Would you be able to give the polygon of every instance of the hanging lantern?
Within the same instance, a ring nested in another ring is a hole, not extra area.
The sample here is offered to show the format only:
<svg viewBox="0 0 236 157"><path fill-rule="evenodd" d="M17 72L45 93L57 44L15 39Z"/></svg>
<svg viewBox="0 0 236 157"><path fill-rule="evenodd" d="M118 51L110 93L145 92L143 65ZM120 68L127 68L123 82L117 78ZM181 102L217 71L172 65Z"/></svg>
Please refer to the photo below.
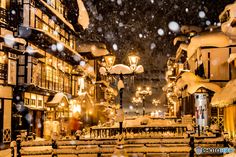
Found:
<svg viewBox="0 0 236 157"><path fill-rule="evenodd" d="M133 53L128 56L130 67L133 71L135 70L140 59L140 57Z"/></svg>
<svg viewBox="0 0 236 157"><path fill-rule="evenodd" d="M107 68L110 68L114 65L116 57L114 55L110 54L105 56L104 57L106 64Z"/></svg>

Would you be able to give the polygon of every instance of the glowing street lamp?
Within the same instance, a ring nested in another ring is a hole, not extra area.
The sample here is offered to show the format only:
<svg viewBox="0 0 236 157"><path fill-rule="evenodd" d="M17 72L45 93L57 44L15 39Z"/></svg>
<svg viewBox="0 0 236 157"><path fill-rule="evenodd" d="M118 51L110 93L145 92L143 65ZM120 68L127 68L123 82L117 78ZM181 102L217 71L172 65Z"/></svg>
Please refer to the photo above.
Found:
<svg viewBox="0 0 236 157"><path fill-rule="evenodd" d="M143 106L143 117L145 114L145 100L146 96L148 96L152 95L152 92L150 87L146 87L146 89L142 89L141 87L138 87L136 92L136 96L137 96L142 98Z"/></svg>
<svg viewBox="0 0 236 157"><path fill-rule="evenodd" d="M156 106L156 107L160 104L160 100L154 99L152 100L152 104Z"/></svg>
<svg viewBox="0 0 236 157"><path fill-rule="evenodd" d="M132 99L132 103L136 105L136 113L138 116L138 104L141 103L142 103L142 98L140 97L133 97Z"/></svg>
<svg viewBox="0 0 236 157"><path fill-rule="evenodd" d="M137 68L137 65L140 59L140 57L133 53L132 53L128 56L130 67L133 71Z"/></svg>
<svg viewBox="0 0 236 157"><path fill-rule="evenodd" d="M111 54L104 56L105 61L106 65L106 68L110 69L114 64L116 59L116 56L115 56Z"/></svg>
<svg viewBox="0 0 236 157"><path fill-rule="evenodd" d="M139 61L140 57L139 57L133 53L128 56L129 64L130 66L125 65L121 64L114 65L116 57L115 56L111 54L104 57L106 65L106 67L101 67L99 71L101 72L99 73L106 75L106 74L115 75L119 75L120 77L120 79L118 83L118 86L120 98L120 108L118 112L118 115L120 115L120 134L122 134L123 130L123 115L124 117L123 108L123 91L124 87L123 78L124 80L123 75L134 75L134 73L141 73L143 72L143 68L140 64L140 66L137 66Z"/></svg>

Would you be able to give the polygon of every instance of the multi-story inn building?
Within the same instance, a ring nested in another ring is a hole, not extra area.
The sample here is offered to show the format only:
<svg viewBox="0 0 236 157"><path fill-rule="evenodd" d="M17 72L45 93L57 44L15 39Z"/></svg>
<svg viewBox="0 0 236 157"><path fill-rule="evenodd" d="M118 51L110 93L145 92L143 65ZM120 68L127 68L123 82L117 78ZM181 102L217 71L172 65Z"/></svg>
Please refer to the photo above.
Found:
<svg viewBox="0 0 236 157"><path fill-rule="evenodd" d="M91 109L94 109L94 105L96 101L96 84L97 58L102 56L108 54L105 45L97 43L90 43L82 45L77 43L79 39L78 32L88 27L89 22L88 15L81 0L71 2L67 0L0 0L0 7L1 20L0 36L1 40L0 47L0 118L4 120L0 122L0 143L9 143L12 137L24 130L28 132L32 132L41 137L49 136L52 132L64 133L65 136L70 133L68 122L74 111L85 111L80 115L83 117L92 113Z"/></svg>

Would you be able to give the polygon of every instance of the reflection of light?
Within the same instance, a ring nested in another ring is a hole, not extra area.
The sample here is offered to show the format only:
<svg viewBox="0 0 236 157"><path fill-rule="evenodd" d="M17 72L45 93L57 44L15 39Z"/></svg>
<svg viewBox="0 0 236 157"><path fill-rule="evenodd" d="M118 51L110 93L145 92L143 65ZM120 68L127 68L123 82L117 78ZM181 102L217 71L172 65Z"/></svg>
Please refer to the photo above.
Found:
<svg viewBox="0 0 236 157"><path fill-rule="evenodd" d="M63 103L61 103L61 106L64 107L66 105Z"/></svg>
<svg viewBox="0 0 236 157"><path fill-rule="evenodd" d="M90 109L89 114L89 115L93 115L91 114L93 113Z"/></svg>
<svg viewBox="0 0 236 157"><path fill-rule="evenodd" d="M129 107L130 110L133 110L133 106L131 104Z"/></svg>
<svg viewBox="0 0 236 157"><path fill-rule="evenodd" d="M81 110L81 106L80 105L77 105L73 106L73 113L79 112L80 114Z"/></svg>

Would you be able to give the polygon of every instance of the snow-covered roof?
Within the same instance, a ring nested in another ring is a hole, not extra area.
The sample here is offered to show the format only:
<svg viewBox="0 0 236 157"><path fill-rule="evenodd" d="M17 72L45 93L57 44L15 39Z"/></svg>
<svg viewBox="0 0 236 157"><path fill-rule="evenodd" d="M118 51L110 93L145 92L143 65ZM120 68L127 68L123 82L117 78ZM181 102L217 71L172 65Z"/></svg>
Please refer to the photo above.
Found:
<svg viewBox="0 0 236 157"><path fill-rule="evenodd" d="M191 94L192 94L196 92L199 88L204 88L214 92L218 92L221 91L221 88L217 85L213 83L203 82L194 82L189 84L188 83L187 92Z"/></svg>
<svg viewBox="0 0 236 157"><path fill-rule="evenodd" d="M87 11L82 0L77 0L77 3L79 8L79 12L78 23L84 28L82 29L87 29L89 25L89 16Z"/></svg>
<svg viewBox="0 0 236 157"><path fill-rule="evenodd" d="M180 57L183 52L184 51L182 50L187 51L188 45L189 44L185 44L184 43L180 44L180 45L176 52L176 61L178 61Z"/></svg>
<svg viewBox="0 0 236 157"><path fill-rule="evenodd" d="M199 88L204 88L210 90L214 92L217 92L221 90L221 88L217 85L213 83L210 83L209 80L206 80L190 72L186 72L181 75L181 78L178 79L176 85L177 90L179 90L183 88L187 85L187 92L191 94L195 93Z"/></svg>
<svg viewBox="0 0 236 157"><path fill-rule="evenodd" d="M177 36L179 37L175 37L173 41L173 45L176 45L178 41L182 41L182 42L187 40L188 38L185 36Z"/></svg>
<svg viewBox="0 0 236 157"><path fill-rule="evenodd" d="M81 52L91 52L93 56L97 57L104 56L110 53L109 52L108 50L107 50L105 45L99 46L96 44L82 44L78 46L78 51Z"/></svg>
<svg viewBox="0 0 236 157"><path fill-rule="evenodd" d="M201 28L197 26L193 26L189 25L191 26L187 25L183 25L181 28L181 32L185 34L186 33L197 32L198 33L202 31L202 28Z"/></svg>
<svg viewBox="0 0 236 157"><path fill-rule="evenodd" d="M227 86L223 87L221 91L215 93L213 97L211 102L212 106L221 107L225 107L225 106L233 104L236 100L236 79L230 81L225 85Z"/></svg>
<svg viewBox="0 0 236 157"><path fill-rule="evenodd" d="M187 56L189 59L196 53L198 48L205 47L210 47L208 46L215 47L224 47L232 45L236 45L236 42L232 41L229 37L222 32L210 32L212 33L203 34L196 36L192 38L187 50Z"/></svg>
<svg viewBox="0 0 236 157"><path fill-rule="evenodd" d="M67 102L68 105L69 103L67 96L63 93L58 93L56 94L55 95L51 101L47 102L47 105L58 105L58 104L63 102L64 99L66 103Z"/></svg>

